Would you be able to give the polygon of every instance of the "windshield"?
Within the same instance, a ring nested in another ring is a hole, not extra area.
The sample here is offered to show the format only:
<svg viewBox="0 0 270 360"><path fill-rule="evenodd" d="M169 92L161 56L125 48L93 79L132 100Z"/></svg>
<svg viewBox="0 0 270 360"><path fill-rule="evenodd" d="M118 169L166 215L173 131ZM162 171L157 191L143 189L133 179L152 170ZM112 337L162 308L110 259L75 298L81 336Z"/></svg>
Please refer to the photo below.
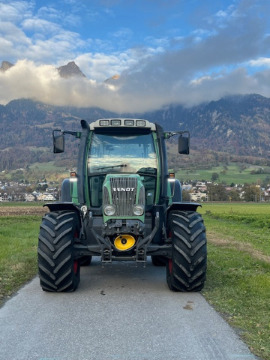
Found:
<svg viewBox="0 0 270 360"><path fill-rule="evenodd" d="M154 146L153 138L151 134L146 134L130 136L121 134L117 135L109 135L93 133L92 139L89 152L88 167L89 174L96 173L120 172L127 173L135 173L139 171L145 172L156 173L157 165L157 159Z"/></svg>

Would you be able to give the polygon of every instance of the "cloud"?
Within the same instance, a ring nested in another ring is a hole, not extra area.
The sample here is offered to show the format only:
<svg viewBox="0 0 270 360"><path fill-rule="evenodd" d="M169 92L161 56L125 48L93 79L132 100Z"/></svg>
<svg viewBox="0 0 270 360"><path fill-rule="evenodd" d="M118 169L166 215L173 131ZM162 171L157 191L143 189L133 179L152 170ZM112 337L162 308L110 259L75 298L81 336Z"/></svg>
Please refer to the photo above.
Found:
<svg viewBox="0 0 270 360"><path fill-rule="evenodd" d="M32 60L39 64L46 63L51 63L53 57L53 63L62 63L69 59L73 59L86 45L86 41L82 40L79 34L66 29L63 25L74 26L80 22L78 16L69 14L49 6L42 6L35 14L35 3L32 1L11 1L7 4L0 3L0 53L5 55L3 60L7 60L15 62L18 59L27 59Z"/></svg>
<svg viewBox="0 0 270 360"><path fill-rule="evenodd" d="M260 58L248 61L250 66L259 67L265 66L270 67L270 58L266 57L260 57Z"/></svg>
<svg viewBox="0 0 270 360"><path fill-rule="evenodd" d="M222 96L227 95L232 93L232 84L234 94L248 93L255 92L270 96L269 84L270 78L270 71L259 72L252 76L248 75L244 69L239 68L229 73L223 72L208 76L204 76L188 83L180 80L173 83L170 90L166 87L159 86L155 89L147 86L139 81L135 89L126 88L126 84L121 87L118 83L117 79L107 83L99 83L96 81L85 78L72 78L66 79L60 78L58 71L52 66L47 65L37 66L33 62L25 61L18 61L15 66L3 73L0 72L0 90L2 103L7 103L13 99L20 98L29 98L51 104L56 105L65 105L83 107L99 107L104 109L121 113L124 112L142 112L157 109L164 105L171 103L181 103L187 106L193 105L210 99L217 100Z"/></svg>
<svg viewBox="0 0 270 360"><path fill-rule="evenodd" d="M133 97L138 103L140 98L144 106L148 105L151 108L174 102L190 105L209 100L216 99L224 95L254 92L258 92L266 96L270 95L269 89L264 86L260 86L259 79L261 82L269 78L268 73L261 72L249 76L244 66L245 61L259 57L261 53L268 51L269 45L269 36L265 36L267 18L259 16L262 12L267 10L270 6L260 6L255 2L241 1L241 11L236 8L231 16L226 15L226 26L217 26L210 31L208 36L198 41L195 34L185 39L186 45L177 51L166 51L156 56L141 61L133 67L125 70L119 80L119 93L124 94L132 93Z"/></svg>
<svg viewBox="0 0 270 360"><path fill-rule="evenodd" d="M109 54L101 53L87 53L80 55L75 58L75 61L82 71L88 78L96 80L98 82L102 82L107 79L117 74L119 75L141 63L143 59L148 59L155 56L155 55L164 51L160 48L141 48L137 48L129 49L125 51L120 52L116 52Z"/></svg>
<svg viewBox="0 0 270 360"><path fill-rule="evenodd" d="M211 17L205 17L196 29L192 29L187 36L167 36L157 38L146 36L146 47L127 48L117 52L109 40L97 39L82 40L78 33L66 30L56 20L61 14L53 8L43 7L39 14L31 15L32 7L23 2L27 15L23 16L11 6L2 7L3 11L11 17L15 22L0 22L0 49L20 59L21 53L28 60L19 60L15 66L4 73L0 73L0 103L6 103L15 98L30 98L56 105L69 105L85 107L94 106L117 112L142 112L156 109L168 104L175 103L190 106L205 101L215 100L225 95L232 94L259 93L266 96L270 96L269 44L270 40L267 15L270 9L270 3L266 1L255 1L243 0L238 2L238 7L232 6L217 12ZM75 60L87 78L78 78L62 79L54 68L70 61ZM129 29L123 27L114 32L113 42L117 38L124 43L133 35ZM119 78L103 83L108 78L119 73ZM51 63L53 53L54 66L42 65ZM26 36L32 31L34 36ZM65 2L74 3L71 0Z"/></svg>
<svg viewBox="0 0 270 360"><path fill-rule="evenodd" d="M35 18L31 18L23 21L22 26L23 29L27 31L32 31L36 33L40 33L45 34L47 38L50 34L54 34L60 31L61 27L57 24L43 19Z"/></svg>
<svg viewBox="0 0 270 360"><path fill-rule="evenodd" d="M29 98L56 105L66 105L70 102L70 105L87 106L102 106L102 101L104 101L104 96L108 95L109 90L105 84L99 85L94 81L82 78L78 78L64 79L60 77L56 68L50 65L37 66L32 62L24 60L23 61L19 61L11 68L5 72L0 72L0 91L2 95L2 102L7 103L12 99L17 98ZM100 99L101 91L104 93Z"/></svg>
<svg viewBox="0 0 270 360"><path fill-rule="evenodd" d="M87 53L79 56L75 58L75 61L83 72L88 78L96 80L98 82L103 82L112 76L117 74L121 74L123 70L127 69L133 65L139 60L134 56L132 51L127 51L129 52L118 53L107 55L103 53L97 53L95 54L91 53Z"/></svg>
<svg viewBox="0 0 270 360"><path fill-rule="evenodd" d="M12 23L17 23L23 19L24 18L31 16L33 7L33 3L28 1L12 1L9 3L5 3L1 2L0 5L0 21L7 21L7 19Z"/></svg>

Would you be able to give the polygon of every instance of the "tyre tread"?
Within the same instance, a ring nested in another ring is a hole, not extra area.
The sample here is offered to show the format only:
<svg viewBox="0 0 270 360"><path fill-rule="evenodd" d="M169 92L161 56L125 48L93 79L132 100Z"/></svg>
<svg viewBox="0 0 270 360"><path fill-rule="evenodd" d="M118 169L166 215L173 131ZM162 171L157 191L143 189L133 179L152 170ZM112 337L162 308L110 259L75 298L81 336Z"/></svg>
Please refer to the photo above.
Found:
<svg viewBox="0 0 270 360"><path fill-rule="evenodd" d="M167 263L166 269L167 275L167 281L169 288L173 291L199 291L203 288L206 276L206 268L207 254L206 250L207 242L204 223L201 215L193 211L173 211L169 214L168 227L167 232L172 235L172 264L170 267Z"/></svg>
<svg viewBox="0 0 270 360"><path fill-rule="evenodd" d="M40 283L43 290L52 292L73 291L77 288L80 278L80 266L79 261L76 268L76 274L75 274L73 246L75 233L79 231L79 219L75 212L67 211L57 211L55 212L50 212L43 217L40 227L38 250L38 263Z"/></svg>

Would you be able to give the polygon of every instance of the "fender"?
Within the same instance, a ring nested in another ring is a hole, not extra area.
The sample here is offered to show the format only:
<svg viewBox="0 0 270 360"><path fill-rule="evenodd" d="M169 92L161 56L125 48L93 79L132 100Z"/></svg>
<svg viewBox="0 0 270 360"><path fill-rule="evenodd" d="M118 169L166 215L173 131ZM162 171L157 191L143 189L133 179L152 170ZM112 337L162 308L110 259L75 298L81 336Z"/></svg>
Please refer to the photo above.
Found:
<svg viewBox="0 0 270 360"><path fill-rule="evenodd" d="M197 211L197 208L202 206L202 205L198 203L186 202L175 202L171 204L170 204L166 211L167 215L170 211L176 210L183 211Z"/></svg>
<svg viewBox="0 0 270 360"><path fill-rule="evenodd" d="M44 207L46 206L48 207L50 211L54 211L69 210L73 211L75 210L79 215L80 211L79 208L76 206L71 202L56 202L52 203L47 203L43 205Z"/></svg>

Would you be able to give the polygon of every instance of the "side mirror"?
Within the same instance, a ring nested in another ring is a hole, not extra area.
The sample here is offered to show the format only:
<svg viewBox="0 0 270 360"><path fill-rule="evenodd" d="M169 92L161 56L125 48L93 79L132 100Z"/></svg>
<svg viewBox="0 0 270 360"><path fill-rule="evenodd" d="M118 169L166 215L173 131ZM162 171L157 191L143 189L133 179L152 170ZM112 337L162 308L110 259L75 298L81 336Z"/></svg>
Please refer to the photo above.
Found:
<svg viewBox="0 0 270 360"><path fill-rule="evenodd" d="M61 131L62 130L54 130L53 133L53 152L56 153L60 153L64 152L65 148L65 140L64 135ZM59 133L60 132L60 134L56 134Z"/></svg>
<svg viewBox="0 0 270 360"><path fill-rule="evenodd" d="M178 141L178 153L181 154L189 154L189 147L190 139L189 137L179 136Z"/></svg>

